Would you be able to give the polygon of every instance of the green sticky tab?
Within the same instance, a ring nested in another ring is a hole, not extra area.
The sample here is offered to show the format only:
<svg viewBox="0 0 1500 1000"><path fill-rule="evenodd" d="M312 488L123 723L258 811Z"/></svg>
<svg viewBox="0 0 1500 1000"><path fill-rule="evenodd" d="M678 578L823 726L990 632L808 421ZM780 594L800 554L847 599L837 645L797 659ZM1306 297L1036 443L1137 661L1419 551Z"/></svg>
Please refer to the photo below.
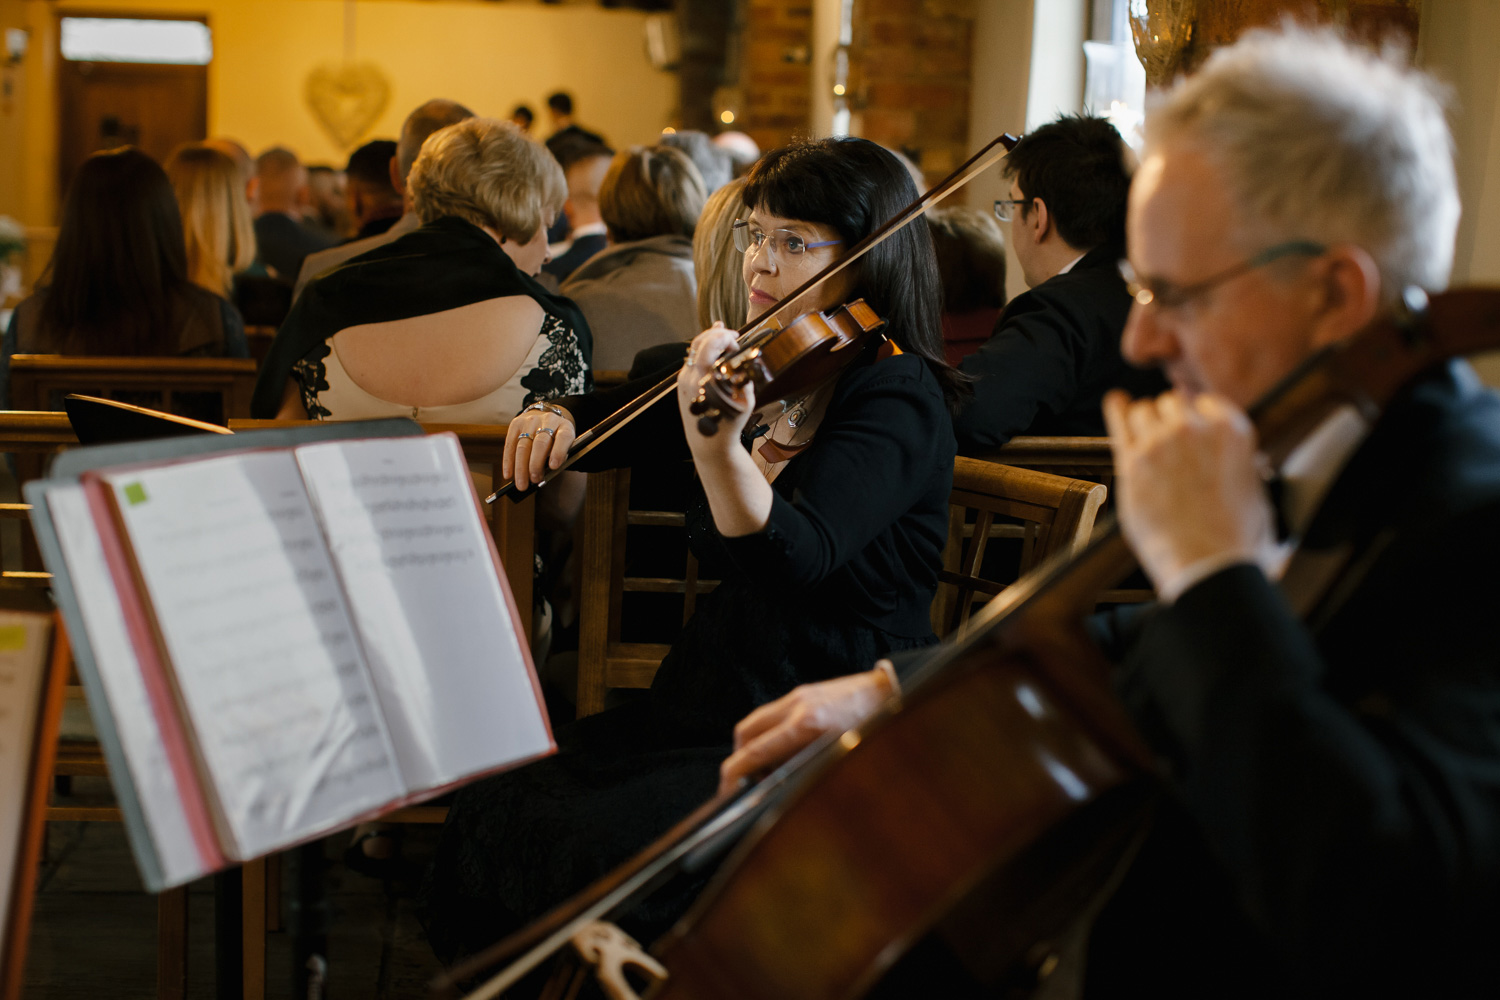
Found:
<svg viewBox="0 0 1500 1000"><path fill-rule="evenodd" d="M26 646L26 625L9 625L0 627L0 652L9 652L23 650Z"/></svg>
<svg viewBox="0 0 1500 1000"><path fill-rule="evenodd" d="M147 498L143 485L139 482L135 482L126 485L124 488L124 494L126 499L130 505L137 505L145 502Z"/></svg>

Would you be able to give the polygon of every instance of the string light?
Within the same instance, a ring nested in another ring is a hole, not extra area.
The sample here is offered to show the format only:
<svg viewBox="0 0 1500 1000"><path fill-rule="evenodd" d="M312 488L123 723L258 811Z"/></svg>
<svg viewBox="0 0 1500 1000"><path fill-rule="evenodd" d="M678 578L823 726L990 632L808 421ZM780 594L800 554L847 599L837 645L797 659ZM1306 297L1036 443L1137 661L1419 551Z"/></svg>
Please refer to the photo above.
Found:
<svg viewBox="0 0 1500 1000"><path fill-rule="evenodd" d="M675 128L669 126L662 129L662 135L668 135L675 134L676 132Z"/></svg>
<svg viewBox="0 0 1500 1000"><path fill-rule="evenodd" d="M735 114L730 110L725 110L719 116L721 121L725 124L732 124L735 120Z"/></svg>
<svg viewBox="0 0 1500 1000"><path fill-rule="evenodd" d="M833 88L833 93L838 96L843 96L846 92L846 87L842 84L835 84Z"/></svg>

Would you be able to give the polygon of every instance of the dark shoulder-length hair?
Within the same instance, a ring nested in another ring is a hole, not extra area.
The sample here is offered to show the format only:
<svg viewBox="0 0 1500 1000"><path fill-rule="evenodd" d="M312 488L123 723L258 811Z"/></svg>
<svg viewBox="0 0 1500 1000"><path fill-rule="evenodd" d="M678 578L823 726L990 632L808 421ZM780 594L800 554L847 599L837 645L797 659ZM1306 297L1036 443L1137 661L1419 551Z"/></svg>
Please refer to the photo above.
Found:
<svg viewBox="0 0 1500 1000"><path fill-rule="evenodd" d="M853 137L825 139L787 146L767 153L751 171L742 197L746 206L786 218L825 224L837 231L847 247L859 241L914 201L919 195L908 171L894 155L872 141ZM887 323L884 333L905 352L921 355L937 378L950 407L958 407L969 394L968 379L945 362L941 327L942 289L933 245L927 226L920 220L904 227L856 263L855 296L863 298Z"/></svg>
<svg viewBox="0 0 1500 1000"><path fill-rule="evenodd" d="M102 355L159 355L175 353L179 311L188 292L185 240L178 205L168 175L151 157L131 146L91 155L78 169L66 198L59 235L45 281L37 324L71 353Z"/></svg>

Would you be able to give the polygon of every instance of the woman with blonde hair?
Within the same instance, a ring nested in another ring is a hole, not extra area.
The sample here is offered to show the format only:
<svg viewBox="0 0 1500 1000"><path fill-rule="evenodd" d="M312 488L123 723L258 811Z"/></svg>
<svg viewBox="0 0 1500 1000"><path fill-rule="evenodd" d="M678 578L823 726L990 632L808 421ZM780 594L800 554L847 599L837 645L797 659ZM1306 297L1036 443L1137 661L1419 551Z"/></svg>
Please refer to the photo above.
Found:
<svg viewBox="0 0 1500 1000"><path fill-rule="evenodd" d="M697 307L699 328L707 329L717 322L736 329L744 324L748 309L748 293L741 274L744 255L734 246L733 225L749 212L741 200L746 181L743 177L729 182L715 191L705 204L693 237L693 261L697 279Z"/></svg>
<svg viewBox="0 0 1500 1000"><path fill-rule="evenodd" d="M589 328L573 303L549 292L534 280L549 253L544 230L567 196L562 170L546 149L509 122L474 117L437 131L426 140L407 180L420 227L309 282L281 327L263 366L251 407L255 416L344 420L399 415L432 422L504 424L522 407L589 388Z"/></svg>
<svg viewBox="0 0 1500 1000"><path fill-rule="evenodd" d="M217 295L231 298L235 275L251 267L256 257L256 246L252 218L236 162L224 152L204 144L188 144L175 150L164 165L180 208L186 245L188 276L194 284Z"/></svg>

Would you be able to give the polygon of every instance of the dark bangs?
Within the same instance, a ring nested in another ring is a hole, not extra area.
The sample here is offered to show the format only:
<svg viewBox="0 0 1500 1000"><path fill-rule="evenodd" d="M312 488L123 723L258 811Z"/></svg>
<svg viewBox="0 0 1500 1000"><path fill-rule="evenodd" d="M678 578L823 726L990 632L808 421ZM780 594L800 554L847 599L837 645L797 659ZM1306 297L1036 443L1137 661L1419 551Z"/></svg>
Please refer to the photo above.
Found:
<svg viewBox="0 0 1500 1000"><path fill-rule="evenodd" d="M853 246L920 196L907 170L889 151L866 139L838 138L793 145L767 153L751 171L743 194L746 208L761 208L780 217L826 225L836 230L848 246ZM937 377L950 407L955 407L969 394L967 379L945 363L941 327L942 294L935 253L927 225L919 219L901 229L857 262L856 297L862 297L887 322L885 333L904 351L922 356Z"/></svg>

